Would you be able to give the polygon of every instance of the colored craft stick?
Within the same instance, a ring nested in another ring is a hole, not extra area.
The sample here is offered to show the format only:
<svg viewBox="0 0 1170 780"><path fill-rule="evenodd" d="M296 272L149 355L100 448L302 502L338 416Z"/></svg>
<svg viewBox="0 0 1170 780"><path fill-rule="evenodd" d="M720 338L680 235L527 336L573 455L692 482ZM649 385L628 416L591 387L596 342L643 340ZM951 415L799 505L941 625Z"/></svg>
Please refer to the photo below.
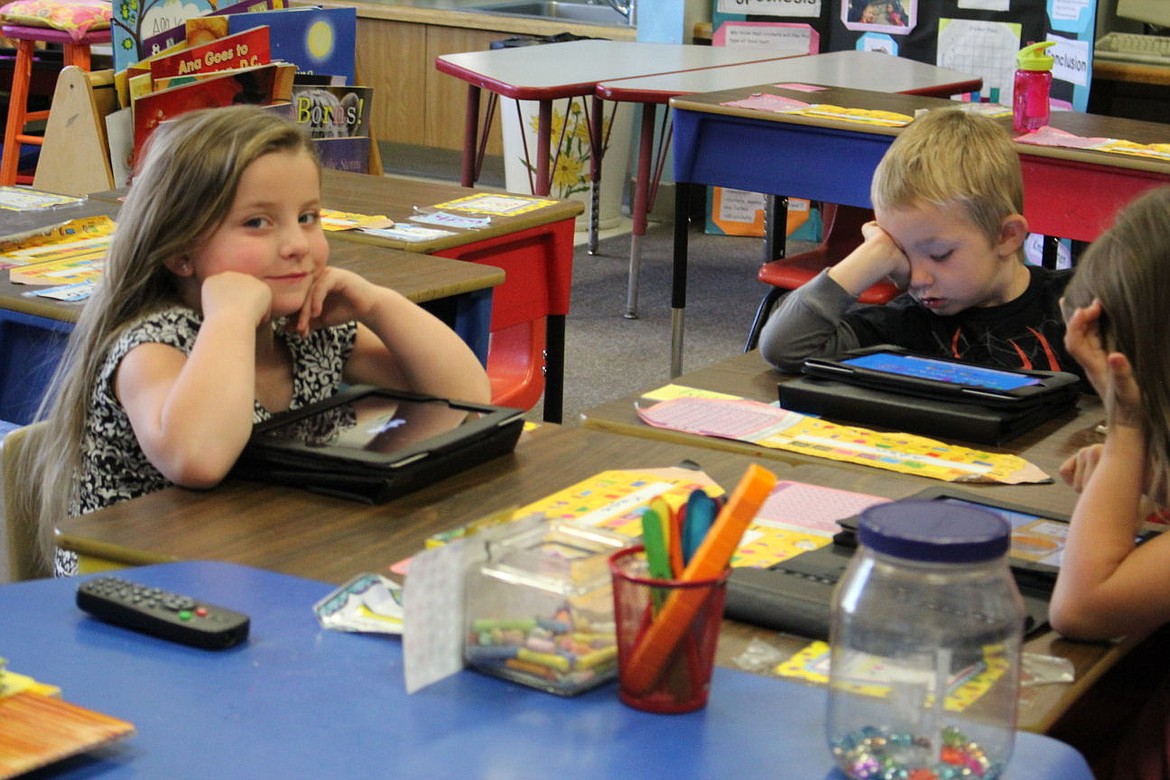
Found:
<svg viewBox="0 0 1170 780"><path fill-rule="evenodd" d="M749 467L679 580L694 581L715 578L724 571L749 524L777 483L776 475L753 463ZM674 590L635 648L624 679L629 690L635 694L644 693L654 685L707 596L706 590L694 588Z"/></svg>
<svg viewBox="0 0 1170 780"><path fill-rule="evenodd" d="M677 578L683 573L685 566L685 559L683 553L683 530L685 526L686 505L682 504L678 511L671 513L672 520L668 547L673 578Z"/></svg>
<svg viewBox="0 0 1170 780"><path fill-rule="evenodd" d="M643 540L650 576L656 579L672 579L669 556L665 535L663 520L654 509L647 509L642 513Z"/></svg>
<svg viewBox="0 0 1170 780"><path fill-rule="evenodd" d="M674 549L681 541L677 538L676 523L676 514L670 505L662 497L655 497L650 501L649 506L659 517L661 521L664 539L664 546L667 552L669 571L668 578L672 579L682 574L683 569L674 567L676 555Z"/></svg>
<svg viewBox="0 0 1170 780"><path fill-rule="evenodd" d="M689 496L687 504L687 520L683 530L682 551L684 562L684 566L689 563L713 524L718 510L718 504L714 501L702 489L697 489Z"/></svg>

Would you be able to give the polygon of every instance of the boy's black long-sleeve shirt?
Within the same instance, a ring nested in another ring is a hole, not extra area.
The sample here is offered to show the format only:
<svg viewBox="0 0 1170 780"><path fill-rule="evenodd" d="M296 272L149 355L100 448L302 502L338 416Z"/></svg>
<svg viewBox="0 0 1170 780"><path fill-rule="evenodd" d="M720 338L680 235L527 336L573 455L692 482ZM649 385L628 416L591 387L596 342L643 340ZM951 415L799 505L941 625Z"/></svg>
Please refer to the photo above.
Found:
<svg viewBox="0 0 1170 780"><path fill-rule="evenodd" d="M967 309L957 314L940 316L922 307L910 295L903 295L883 305L861 306L825 272L787 296L765 325L759 344L763 356L780 370L797 373L805 360L811 357L837 357L849 350L881 344L894 344L913 352L999 368L1062 371L1083 375L1081 368L1064 348L1065 328L1059 302L1073 271L1057 271L1029 265L1031 279L1025 292L1010 302L998 306Z"/></svg>

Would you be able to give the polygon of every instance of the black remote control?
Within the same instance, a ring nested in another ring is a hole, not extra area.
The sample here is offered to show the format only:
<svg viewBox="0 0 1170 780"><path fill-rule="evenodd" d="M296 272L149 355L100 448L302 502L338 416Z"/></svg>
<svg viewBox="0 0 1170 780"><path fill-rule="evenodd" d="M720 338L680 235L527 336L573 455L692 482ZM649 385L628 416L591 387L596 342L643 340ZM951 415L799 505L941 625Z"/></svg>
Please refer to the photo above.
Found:
<svg viewBox="0 0 1170 780"><path fill-rule="evenodd" d="M225 649L244 641L249 634L250 620L246 615L175 593L107 576L86 581L78 587L76 601L79 608L105 621L182 644L207 649Z"/></svg>

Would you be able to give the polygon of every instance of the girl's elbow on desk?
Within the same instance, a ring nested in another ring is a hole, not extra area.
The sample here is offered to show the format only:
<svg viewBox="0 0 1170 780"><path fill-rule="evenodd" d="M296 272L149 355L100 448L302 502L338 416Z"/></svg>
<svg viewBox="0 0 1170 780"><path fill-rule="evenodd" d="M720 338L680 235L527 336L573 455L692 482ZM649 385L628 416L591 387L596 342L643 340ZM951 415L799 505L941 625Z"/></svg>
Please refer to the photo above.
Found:
<svg viewBox="0 0 1170 780"><path fill-rule="evenodd" d="M177 486L194 489L207 489L215 487L223 481L231 470L240 453L217 452L212 448L205 448L177 453L171 453L162 461L151 460L166 479Z"/></svg>
<svg viewBox="0 0 1170 780"><path fill-rule="evenodd" d="M1157 627L1159 621L1145 618L1131 609L1126 609L1116 605L1103 604L1089 595L1062 593L1058 587L1049 605L1049 621L1053 630L1069 639L1085 641L1110 641L1126 636L1142 635Z"/></svg>

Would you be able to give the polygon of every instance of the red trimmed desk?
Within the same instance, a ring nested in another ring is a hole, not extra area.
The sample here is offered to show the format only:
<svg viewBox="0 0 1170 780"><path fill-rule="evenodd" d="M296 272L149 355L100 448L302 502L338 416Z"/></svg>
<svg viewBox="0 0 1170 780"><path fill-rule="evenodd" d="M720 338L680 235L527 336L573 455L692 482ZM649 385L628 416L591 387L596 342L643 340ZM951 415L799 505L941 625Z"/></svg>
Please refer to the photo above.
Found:
<svg viewBox="0 0 1170 780"><path fill-rule="evenodd" d="M723 668L716 668L706 709L674 717L648 714L621 705L612 684L574 698L562 698L466 670L409 696L404 688L402 642L398 639L322 630L310 608L332 590L326 583L236 565L194 561L135 569L125 575L144 584L192 595L248 613L252 621L250 641L229 650L211 652L182 647L95 621L73 606L77 580L42 580L0 587L0 612L5 628L5 655L12 670L60 686L64 700L130 721L139 732L125 741L44 769L36 777L73 778L403 777L460 780L465 778L550 776L566 780L609 777L664 777L691 780L770 775L841 780L822 737L825 689ZM1042 735L1019 733L1007 777L1035 780L1092 780L1083 757L1071 747Z"/></svg>
<svg viewBox="0 0 1170 780"><path fill-rule="evenodd" d="M488 350L486 319L483 345L496 386L506 386L513 396L503 399L527 407L535 404L543 391L543 418L549 422L562 421L565 338L565 320L569 311L576 216L584 209L578 201L558 200L554 204L514 216L492 217L490 225L474 230L450 229L450 235L418 243L370 237L348 232L338 234L344 240L364 241L396 249L488 265L503 269L507 279L495 289L490 311L491 346ZM389 176L374 176L325 170L322 177L324 202L330 208L348 212L385 215L404 224L418 209L483 192L456 185Z"/></svg>
<svg viewBox="0 0 1170 780"><path fill-rule="evenodd" d="M858 206L870 206L869 189L872 172L899 130L722 106L763 90L808 102L809 94L765 85L670 99L674 110L675 177L678 184L675 214L671 377L682 372L683 319L686 296L687 240L687 204L695 185L719 185L750 191L794 196ZM1170 162L1110 153L1019 144L1026 194L1025 213L1033 232L1089 242L1107 226L1116 211L1146 189L1170 183ZM1055 112L1051 126L1082 136L1119 138L1141 143L1170 141L1170 125L1069 112ZM949 101L925 97L833 88L817 94L816 101L846 107L890 110L912 115L916 109L954 105ZM1010 127L1010 117L1000 120Z"/></svg>
<svg viewBox="0 0 1170 780"><path fill-rule="evenodd" d="M691 70L740 63L779 59L755 50L693 45L600 40L582 40L543 45L441 55L434 60L437 70L468 82L468 90L461 181L466 187L475 184L484 154L480 138L486 138L499 96L539 102L534 194L546 194L550 191L552 104L557 99L593 96L597 83L623 78ZM590 124L592 138L591 173L593 182L599 181L601 160L600 115L593 115ZM593 186L589 244L591 254L597 247L596 215L599 189ZM487 89L490 94L481 131L480 120L481 90Z"/></svg>
<svg viewBox="0 0 1170 780"><path fill-rule="evenodd" d="M874 52L843 51L830 53L786 58L780 60L714 67L652 76L622 79L599 83L595 89L594 117L601 113L601 100L642 104L641 127L632 216L629 284L625 317L636 318L641 237L645 234L648 214L653 205L651 195L662 175L661 164L652 174L651 161L656 157L653 150L657 109L677 96L710 92L766 83L799 83L943 97L980 90L982 77ZM670 131L664 117L662 149L669 143ZM806 93L806 100L815 101L819 92Z"/></svg>
<svg viewBox="0 0 1170 780"><path fill-rule="evenodd" d="M476 265L348 241L329 236L331 263L359 274L380 285L392 287L411 300L425 306L459 332L483 362L487 357L488 336L487 325L492 307L492 289L504 282L504 270L486 265ZM31 287L11 283L3 272L0 281L0 419L21 424L30 423L83 304L68 303L24 295ZM13 220L12 229L28 229L88 216L116 214L117 200L89 199L71 207L21 216L19 221Z"/></svg>

